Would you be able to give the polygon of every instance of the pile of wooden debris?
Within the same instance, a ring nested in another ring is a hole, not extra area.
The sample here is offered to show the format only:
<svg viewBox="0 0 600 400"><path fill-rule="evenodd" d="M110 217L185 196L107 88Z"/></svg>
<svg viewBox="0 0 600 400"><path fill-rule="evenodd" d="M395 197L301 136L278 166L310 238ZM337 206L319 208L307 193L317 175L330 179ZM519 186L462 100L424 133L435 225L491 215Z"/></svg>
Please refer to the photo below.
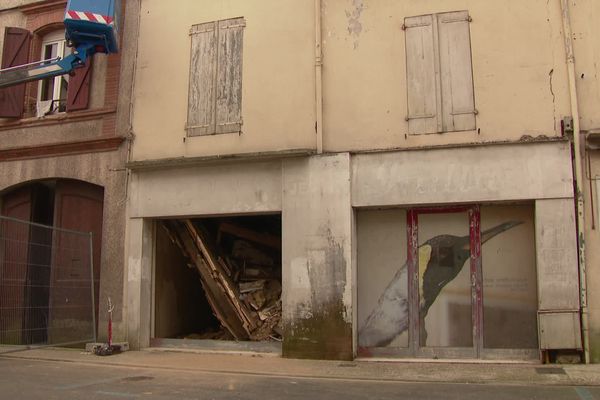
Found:
<svg viewBox="0 0 600 400"><path fill-rule="evenodd" d="M166 221L162 224L172 241L178 246L189 261L189 267L197 270L207 299L215 315L225 330L234 340L251 340L255 341L274 340L280 341L282 336L281 323L281 263L265 249L272 249L275 254L281 254L281 242L279 238L269 234L262 233L228 222L220 222L216 235L211 235L201 222L188 220Z"/></svg>

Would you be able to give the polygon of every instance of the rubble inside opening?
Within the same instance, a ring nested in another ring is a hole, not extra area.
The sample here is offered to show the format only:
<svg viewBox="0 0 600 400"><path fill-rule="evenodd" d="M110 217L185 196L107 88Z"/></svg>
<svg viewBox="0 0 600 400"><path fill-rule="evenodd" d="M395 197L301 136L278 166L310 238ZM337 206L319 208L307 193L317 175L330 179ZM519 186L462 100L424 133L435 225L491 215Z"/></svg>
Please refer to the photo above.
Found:
<svg viewBox="0 0 600 400"><path fill-rule="evenodd" d="M281 215L262 215L255 216L221 217L157 221L156 228L154 294L154 338L206 340L267 341L282 341L281 313Z"/></svg>

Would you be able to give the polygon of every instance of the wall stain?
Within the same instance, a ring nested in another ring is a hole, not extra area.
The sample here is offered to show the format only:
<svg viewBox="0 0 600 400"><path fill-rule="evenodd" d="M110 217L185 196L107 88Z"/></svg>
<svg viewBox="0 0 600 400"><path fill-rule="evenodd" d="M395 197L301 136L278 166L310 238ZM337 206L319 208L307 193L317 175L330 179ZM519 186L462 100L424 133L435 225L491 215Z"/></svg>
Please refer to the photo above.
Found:
<svg viewBox="0 0 600 400"><path fill-rule="evenodd" d="M352 335L352 323L347 321L349 312L343 302L346 285L346 273L347 263L344 257L342 244L336 241L328 227L321 227L318 237L326 240L324 246L316 249L309 249L309 254L312 254L311 261L307 264L307 268L311 289L310 305L302 303L297 304L291 318L284 322L283 356L293 358L344 360L353 360ZM311 313L307 312L307 307L311 307Z"/></svg>
<svg viewBox="0 0 600 400"><path fill-rule="evenodd" d="M353 46L356 51L359 45L359 38L362 32L363 28L362 24L360 20L363 10L366 8L362 0L351 0L351 9L345 11L348 22L348 32L350 36L354 38Z"/></svg>

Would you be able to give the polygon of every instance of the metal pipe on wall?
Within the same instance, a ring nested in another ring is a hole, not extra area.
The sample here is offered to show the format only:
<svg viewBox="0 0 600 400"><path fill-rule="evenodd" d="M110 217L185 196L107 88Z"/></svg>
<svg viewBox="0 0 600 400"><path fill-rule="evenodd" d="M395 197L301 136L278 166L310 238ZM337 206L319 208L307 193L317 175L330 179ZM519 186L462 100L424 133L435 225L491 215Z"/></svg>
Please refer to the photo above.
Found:
<svg viewBox="0 0 600 400"><path fill-rule="evenodd" d="M579 264L580 295L581 317L583 346L585 363L590 363L589 346L589 324L587 298L587 284L585 254L585 233L584 216L583 179L581 153L579 113L576 84L575 63L568 0L560 0L563 24L566 57L568 72L568 80L570 95L571 110L573 121L573 139L574 153L575 185L576 191L577 233Z"/></svg>
<svg viewBox="0 0 600 400"><path fill-rule="evenodd" d="M321 27L322 21L321 0L315 0L315 94L316 116L316 146L317 154L323 154L323 100L322 77L322 32Z"/></svg>

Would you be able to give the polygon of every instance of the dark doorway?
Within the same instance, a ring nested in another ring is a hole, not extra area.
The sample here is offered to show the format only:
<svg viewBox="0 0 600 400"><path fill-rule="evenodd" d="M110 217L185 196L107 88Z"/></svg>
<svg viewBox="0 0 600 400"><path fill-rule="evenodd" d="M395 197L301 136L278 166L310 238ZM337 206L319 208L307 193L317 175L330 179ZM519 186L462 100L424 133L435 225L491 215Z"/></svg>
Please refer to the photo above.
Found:
<svg viewBox="0 0 600 400"><path fill-rule="evenodd" d="M281 215L262 215L258 216L240 216L158 221L156 227L155 268L154 285L155 297L153 338L200 340L276 341L281 341ZM160 345L165 342L154 340L154 344Z"/></svg>

